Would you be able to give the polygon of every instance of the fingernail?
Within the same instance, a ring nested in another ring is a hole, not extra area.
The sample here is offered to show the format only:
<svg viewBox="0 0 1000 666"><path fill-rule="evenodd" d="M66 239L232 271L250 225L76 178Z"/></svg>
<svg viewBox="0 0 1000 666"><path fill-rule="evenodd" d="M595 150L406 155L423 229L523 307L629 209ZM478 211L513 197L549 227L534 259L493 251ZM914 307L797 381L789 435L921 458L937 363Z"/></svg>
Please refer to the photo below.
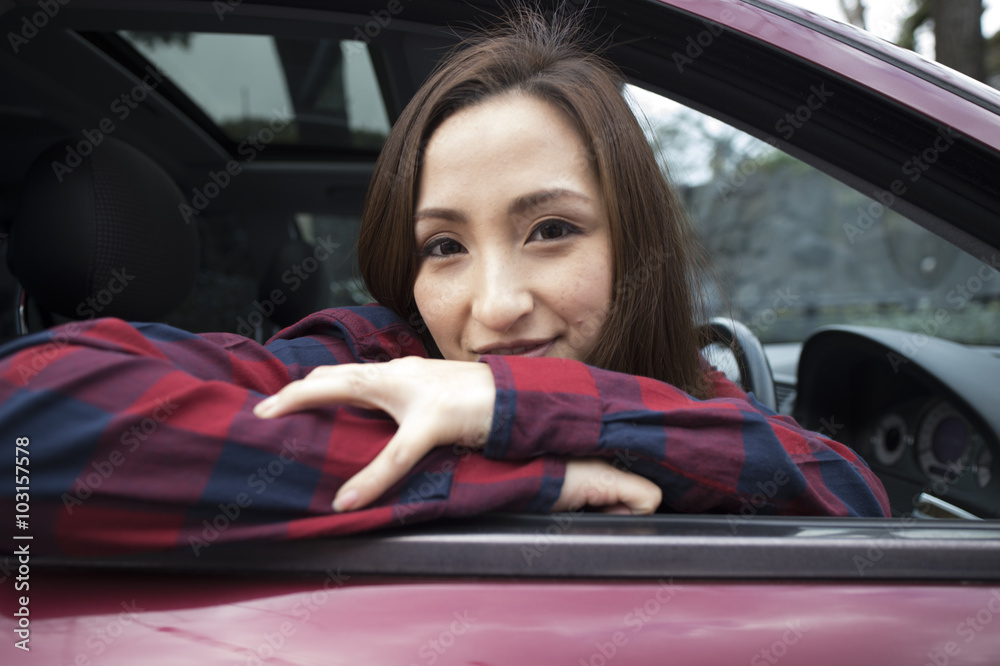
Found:
<svg viewBox="0 0 1000 666"><path fill-rule="evenodd" d="M278 400L278 395L273 395L258 403L254 408L254 414L259 417L265 417L275 410Z"/></svg>
<svg viewBox="0 0 1000 666"><path fill-rule="evenodd" d="M346 511L356 504L359 496L357 490L351 489L342 493L336 497L333 503L333 509L337 512L341 512Z"/></svg>

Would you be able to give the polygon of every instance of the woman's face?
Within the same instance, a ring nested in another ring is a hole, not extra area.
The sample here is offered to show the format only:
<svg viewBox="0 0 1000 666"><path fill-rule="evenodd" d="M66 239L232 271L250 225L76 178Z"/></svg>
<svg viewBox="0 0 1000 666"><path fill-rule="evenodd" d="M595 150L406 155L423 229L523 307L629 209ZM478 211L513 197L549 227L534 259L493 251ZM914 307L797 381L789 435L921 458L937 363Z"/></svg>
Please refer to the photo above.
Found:
<svg viewBox="0 0 1000 666"><path fill-rule="evenodd" d="M513 94L494 98L451 115L433 134L427 146L421 171L415 218L415 235L420 261L414 288L416 305L445 359L474 360L484 354L547 356L584 360L593 348L603 326L611 301L612 255L609 225L600 185L586 149L572 123L554 106L530 96Z"/></svg>

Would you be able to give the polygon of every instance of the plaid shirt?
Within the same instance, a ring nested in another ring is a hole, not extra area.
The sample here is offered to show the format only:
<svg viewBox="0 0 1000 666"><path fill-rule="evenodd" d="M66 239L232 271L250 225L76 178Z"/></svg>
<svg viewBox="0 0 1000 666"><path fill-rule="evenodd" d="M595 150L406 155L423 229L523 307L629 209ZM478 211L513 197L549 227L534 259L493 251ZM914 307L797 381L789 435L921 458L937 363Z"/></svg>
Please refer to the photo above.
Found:
<svg viewBox="0 0 1000 666"><path fill-rule="evenodd" d="M600 456L656 482L665 493L661 510L684 512L875 516L888 515L888 503L880 482L850 449L801 428L793 420L770 412L712 369L709 376L718 397L702 402L669 385L649 379L605 371L571 360L486 356L497 387L493 432L482 453L440 446L372 506L339 515L330 506L337 489L381 451L397 427L385 413L340 405L263 421L252 414L253 405L319 365L376 361L427 353L408 325L385 308L369 306L318 311L262 345L235 334L193 334L160 324L130 324L113 318L73 323L21 338L0 348L0 440L10 449L18 438L28 438L32 552L89 554L183 547L199 552L215 543L246 539L285 539L344 534L446 516L464 516L490 511L549 512L561 490L567 457ZM4 499L2 512L10 514L16 502ZM0 493L13 493L9 475Z"/></svg>

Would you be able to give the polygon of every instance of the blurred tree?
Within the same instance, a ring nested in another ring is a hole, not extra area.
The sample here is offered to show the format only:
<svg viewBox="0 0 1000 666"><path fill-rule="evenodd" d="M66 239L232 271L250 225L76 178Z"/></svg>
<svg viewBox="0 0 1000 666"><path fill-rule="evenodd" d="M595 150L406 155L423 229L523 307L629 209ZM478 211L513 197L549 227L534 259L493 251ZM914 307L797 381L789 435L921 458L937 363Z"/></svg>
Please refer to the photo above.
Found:
<svg viewBox="0 0 1000 666"><path fill-rule="evenodd" d="M987 82L995 88L1000 88L1000 30L986 41L986 64Z"/></svg>
<svg viewBox="0 0 1000 666"><path fill-rule="evenodd" d="M847 0L840 0L840 5L849 22L853 25L862 29L866 29L866 21L865 16L866 8L863 0L853 0L853 5Z"/></svg>
<svg viewBox="0 0 1000 666"><path fill-rule="evenodd" d="M990 81L990 77L1000 75L1000 33L984 40L981 28L981 19L983 11L983 0L913 0L913 10L901 27L898 43L907 48L914 48L917 30L929 22L933 22L936 60L977 80Z"/></svg>
<svg viewBox="0 0 1000 666"><path fill-rule="evenodd" d="M983 10L982 0L932 0L931 5L931 12L934 22L936 60L941 63L981 81L986 79L984 41L981 29L981 18Z"/></svg>

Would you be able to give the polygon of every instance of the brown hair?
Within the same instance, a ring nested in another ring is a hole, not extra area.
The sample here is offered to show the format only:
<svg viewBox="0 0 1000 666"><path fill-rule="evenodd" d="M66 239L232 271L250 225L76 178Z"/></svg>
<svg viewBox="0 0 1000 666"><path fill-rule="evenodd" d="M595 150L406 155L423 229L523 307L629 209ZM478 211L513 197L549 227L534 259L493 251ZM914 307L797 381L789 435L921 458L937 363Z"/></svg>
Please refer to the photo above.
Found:
<svg viewBox="0 0 1000 666"><path fill-rule="evenodd" d="M562 110L579 130L602 188L611 231L613 259L612 301L600 337L586 362L605 369L654 378L678 386L697 397L710 397L699 360L696 316L702 313L694 282L699 250L677 195L664 176L640 126L622 94L623 77L587 45L578 21L558 11L549 19L534 10L517 9L501 25L465 41L443 61L410 102L394 126L376 164L366 199L359 240L359 268L370 295L414 325L433 354L437 349L417 311L413 291L418 265L413 219L423 151L432 133L450 114L498 95L516 93L531 95Z"/></svg>

